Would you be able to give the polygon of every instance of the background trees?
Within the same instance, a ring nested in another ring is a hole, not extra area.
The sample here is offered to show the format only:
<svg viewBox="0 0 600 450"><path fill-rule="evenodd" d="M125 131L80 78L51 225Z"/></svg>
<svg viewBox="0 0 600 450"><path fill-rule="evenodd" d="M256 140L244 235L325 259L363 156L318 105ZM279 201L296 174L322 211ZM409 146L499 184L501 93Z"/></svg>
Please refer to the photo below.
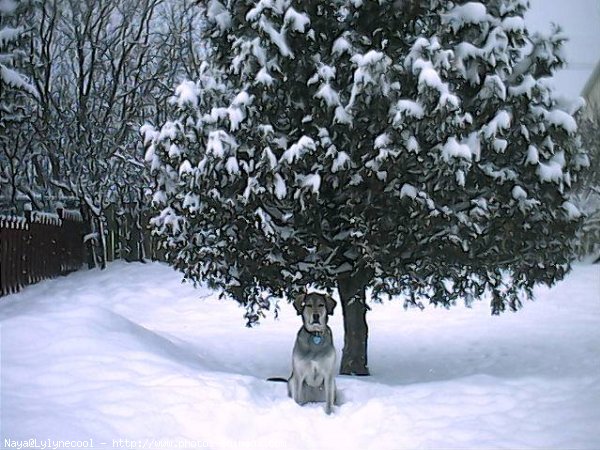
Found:
<svg viewBox="0 0 600 450"><path fill-rule="evenodd" d="M422 306L425 301L446 306L491 292L493 313L518 308L536 282L553 283L569 269L572 239L581 215L570 199L570 188L578 170L589 163L575 136L577 127L570 108L558 102L543 80L564 63L559 50L564 39L559 29L549 36L529 35L523 22L526 1L496 0L484 3L459 3L434 0L366 2L348 1L239 1L223 3L215 0L209 3L207 34L213 67L204 67L196 82L184 82L176 92L177 113L159 129L145 128L148 156L157 181L153 198L161 213L153 220L175 265L192 281L208 280L247 306L248 321L255 322L269 304L264 293L291 296L308 284L339 291L344 314L345 336L341 373L367 374L366 288L377 298L403 293L407 304Z"/></svg>
<svg viewBox="0 0 600 450"><path fill-rule="evenodd" d="M144 246L142 228L150 178L143 165L143 148L138 130L145 121L162 121L174 86L198 66L201 49L199 38L199 8L191 1L151 0L41 0L30 3L26 11L23 2L6 2L15 6L11 17L23 18L27 25L17 29L28 38L18 40L22 72L28 74L29 80L12 99L2 95L3 104L22 109L16 95L24 98L29 95L27 111L21 127L9 126L11 133L21 133L14 137L6 138L2 148L5 155L18 150L18 157L7 157L2 171L13 190L5 196L13 212L22 209L22 203L15 198L26 194L38 209L52 209L57 200L80 208L89 226L91 264L105 264L107 249L105 239L121 227L117 256L143 258Z"/></svg>

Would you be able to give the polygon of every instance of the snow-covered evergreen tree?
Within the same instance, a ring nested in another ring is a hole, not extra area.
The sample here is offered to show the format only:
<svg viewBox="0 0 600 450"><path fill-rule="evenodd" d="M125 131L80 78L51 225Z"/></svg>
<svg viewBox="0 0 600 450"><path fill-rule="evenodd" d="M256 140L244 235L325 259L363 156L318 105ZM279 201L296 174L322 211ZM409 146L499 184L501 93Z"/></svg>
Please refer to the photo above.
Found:
<svg viewBox="0 0 600 450"><path fill-rule="evenodd" d="M30 24L26 23L26 12L31 9L31 2L27 0L1 0L0 5L0 86L2 90L2 99L5 100L7 95L10 90L25 92L31 95L36 95L36 90L26 75L20 70L21 62L24 58L26 53L24 46L27 33L27 29ZM4 117L16 113L3 102L3 107L2 112Z"/></svg>
<svg viewBox="0 0 600 450"><path fill-rule="evenodd" d="M31 24L32 3L27 0L0 0L0 194L9 206L14 210L18 193L31 190L26 181L27 177L26 162L30 154L30 149L32 130L29 123L32 109L32 99L38 93L23 69L28 41L28 30Z"/></svg>
<svg viewBox="0 0 600 450"><path fill-rule="evenodd" d="M420 306L426 301L445 306L491 293L493 313L518 308L536 282L553 283L569 269L571 239L579 223L580 212L568 199L575 172L589 163L576 138L577 127L571 112L559 104L545 80L564 62L560 49L565 37L557 30L548 36L529 35L523 20L527 0L491 0L484 2L433 0L228 0L211 0L207 7L212 65L204 67L198 81L180 84L174 99L174 118L159 129L144 127L148 159L157 179L154 200L160 211L153 221L174 263L192 281L206 280L246 305L248 320L255 321L269 305L265 294L292 296L307 285L339 290L344 315L345 337L341 373L368 374L365 290L371 287L374 297L402 294L408 304Z"/></svg>

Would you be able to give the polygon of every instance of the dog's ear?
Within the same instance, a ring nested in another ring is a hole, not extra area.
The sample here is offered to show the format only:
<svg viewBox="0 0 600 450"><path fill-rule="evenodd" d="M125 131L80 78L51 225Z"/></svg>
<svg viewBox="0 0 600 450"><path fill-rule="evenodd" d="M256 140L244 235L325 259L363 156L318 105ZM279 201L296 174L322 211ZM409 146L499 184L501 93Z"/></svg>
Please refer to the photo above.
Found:
<svg viewBox="0 0 600 450"><path fill-rule="evenodd" d="M296 296L293 302L294 307L296 310L298 315L302 315L303 309L305 305L306 294L305 293L301 293Z"/></svg>
<svg viewBox="0 0 600 450"><path fill-rule="evenodd" d="M327 295L325 297L326 306L326 310L328 315L332 315L337 303L336 302L331 296Z"/></svg>

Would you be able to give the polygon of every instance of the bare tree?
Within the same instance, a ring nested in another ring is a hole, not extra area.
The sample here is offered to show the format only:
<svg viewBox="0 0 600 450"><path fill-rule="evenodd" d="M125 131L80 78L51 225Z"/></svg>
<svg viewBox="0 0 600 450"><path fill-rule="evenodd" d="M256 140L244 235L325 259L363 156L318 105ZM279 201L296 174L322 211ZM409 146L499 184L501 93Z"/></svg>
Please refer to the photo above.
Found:
<svg viewBox="0 0 600 450"><path fill-rule="evenodd" d="M168 99L179 77L196 64L198 41L196 37L199 9L190 1L146 0L43 0L37 12L36 28L30 51L30 65L35 85L40 93L34 126L39 145L43 147L45 158L34 161L37 172L44 172L47 190L79 199L84 217L89 224L90 242L100 264L104 266L107 254L105 239L107 228L106 214L109 207L118 210L120 215L129 214L130 221L141 231L140 213L149 180L142 163L143 147L139 138L139 128L149 117L159 121L169 105Z"/></svg>

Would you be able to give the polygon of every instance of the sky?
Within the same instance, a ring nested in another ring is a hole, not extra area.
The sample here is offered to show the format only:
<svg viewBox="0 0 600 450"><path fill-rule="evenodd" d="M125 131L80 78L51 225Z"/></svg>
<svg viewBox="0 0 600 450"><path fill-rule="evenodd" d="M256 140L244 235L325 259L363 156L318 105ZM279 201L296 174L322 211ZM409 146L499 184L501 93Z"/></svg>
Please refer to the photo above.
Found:
<svg viewBox="0 0 600 450"><path fill-rule="evenodd" d="M569 64L568 68L559 72L554 79L554 83L559 93L571 97L579 96L592 72L600 60L600 0L530 0L531 8L525 17L530 30L548 32L553 22L562 26L564 32L570 39L565 49Z"/></svg>

